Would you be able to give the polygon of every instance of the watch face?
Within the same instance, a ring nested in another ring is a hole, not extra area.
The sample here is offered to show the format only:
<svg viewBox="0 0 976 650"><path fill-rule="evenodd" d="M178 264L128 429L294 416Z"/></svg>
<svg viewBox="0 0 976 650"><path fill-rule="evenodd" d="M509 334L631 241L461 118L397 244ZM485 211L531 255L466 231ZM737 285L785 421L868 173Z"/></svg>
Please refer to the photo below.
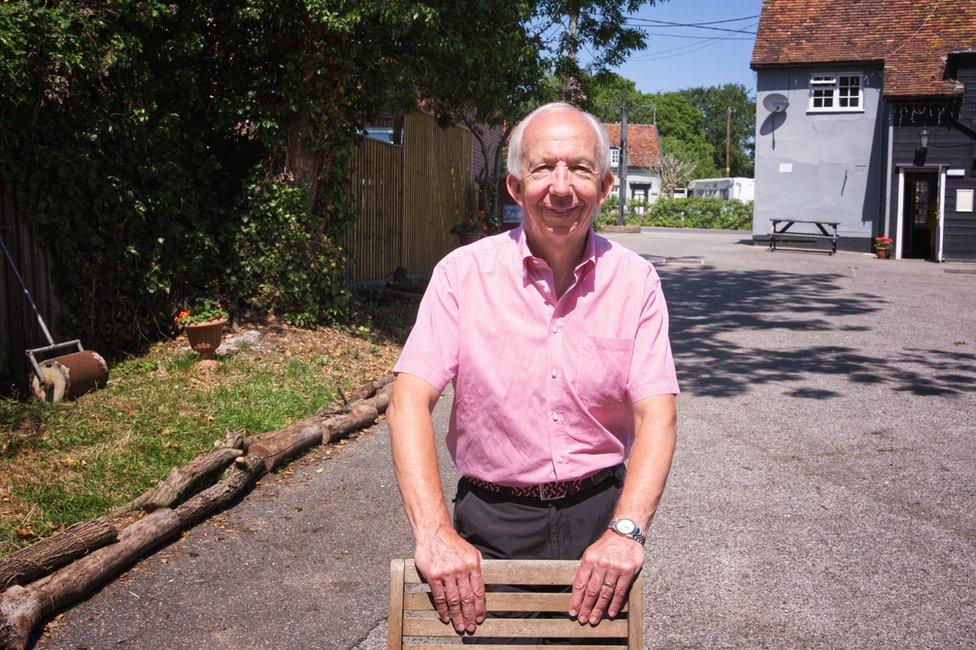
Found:
<svg viewBox="0 0 976 650"><path fill-rule="evenodd" d="M616 523L615 527L618 532L624 535L628 535L632 533L636 528L636 524L632 520L628 519L621 519Z"/></svg>

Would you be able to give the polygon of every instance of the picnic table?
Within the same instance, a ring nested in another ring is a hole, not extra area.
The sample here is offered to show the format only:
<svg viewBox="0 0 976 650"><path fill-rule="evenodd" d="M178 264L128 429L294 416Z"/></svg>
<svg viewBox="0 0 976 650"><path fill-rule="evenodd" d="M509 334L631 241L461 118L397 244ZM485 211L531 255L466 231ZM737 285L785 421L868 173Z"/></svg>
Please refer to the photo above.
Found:
<svg viewBox="0 0 976 650"><path fill-rule="evenodd" d="M831 242L830 256L836 253L839 221L790 219L784 218L782 219L771 219L772 225L772 231L770 235L769 246L769 251L775 251L779 243L817 242L823 239ZM808 232L790 231L795 224L806 224L815 226L819 232ZM833 232L828 232L829 228Z"/></svg>

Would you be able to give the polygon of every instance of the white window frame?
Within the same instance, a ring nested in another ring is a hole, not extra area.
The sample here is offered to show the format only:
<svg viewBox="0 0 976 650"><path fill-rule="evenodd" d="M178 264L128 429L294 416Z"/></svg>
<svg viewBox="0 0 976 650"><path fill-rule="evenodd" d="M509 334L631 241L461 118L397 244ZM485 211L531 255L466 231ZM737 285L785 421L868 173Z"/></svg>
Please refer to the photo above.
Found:
<svg viewBox="0 0 976 650"><path fill-rule="evenodd" d="M619 167L620 157L620 148L616 147L611 147L610 152L610 168L615 169Z"/></svg>
<svg viewBox="0 0 976 650"><path fill-rule="evenodd" d="M864 76L861 72L819 72L810 75L809 88L808 112L827 113L845 113L864 112ZM849 93L842 94L842 90L853 88L850 84L841 85L841 78L852 78L857 79L857 94L853 95ZM828 91L829 94L820 95L831 102L831 106L815 106L814 103L817 96L814 91ZM840 106L842 99L856 97L857 106Z"/></svg>

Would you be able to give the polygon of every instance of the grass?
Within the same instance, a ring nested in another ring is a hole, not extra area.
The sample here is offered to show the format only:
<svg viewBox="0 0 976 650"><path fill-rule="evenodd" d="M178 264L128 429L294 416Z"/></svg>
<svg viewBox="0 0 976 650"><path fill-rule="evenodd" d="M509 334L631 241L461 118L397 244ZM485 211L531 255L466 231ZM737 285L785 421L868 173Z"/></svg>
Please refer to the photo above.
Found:
<svg viewBox="0 0 976 650"><path fill-rule="evenodd" d="M248 435L278 429L317 411L341 406L340 388L344 393L391 369L411 322L415 305L397 302L390 308L365 310L357 315L357 325L308 331L272 323L261 345L220 360L215 369L205 370L183 339L157 344L145 354L112 366L107 388L58 405L0 399L0 556L72 524L99 516L141 493L166 476L172 467L181 465L212 447L214 441L235 430Z"/></svg>

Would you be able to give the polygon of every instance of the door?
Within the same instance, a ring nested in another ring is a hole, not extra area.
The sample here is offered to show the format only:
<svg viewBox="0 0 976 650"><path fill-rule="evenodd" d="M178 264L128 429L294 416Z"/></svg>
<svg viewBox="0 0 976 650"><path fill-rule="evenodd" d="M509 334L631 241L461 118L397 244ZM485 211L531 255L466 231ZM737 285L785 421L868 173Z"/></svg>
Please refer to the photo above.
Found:
<svg viewBox="0 0 976 650"><path fill-rule="evenodd" d="M938 176L936 171L906 172L905 181L904 212L902 222L902 258L934 259L938 235Z"/></svg>

